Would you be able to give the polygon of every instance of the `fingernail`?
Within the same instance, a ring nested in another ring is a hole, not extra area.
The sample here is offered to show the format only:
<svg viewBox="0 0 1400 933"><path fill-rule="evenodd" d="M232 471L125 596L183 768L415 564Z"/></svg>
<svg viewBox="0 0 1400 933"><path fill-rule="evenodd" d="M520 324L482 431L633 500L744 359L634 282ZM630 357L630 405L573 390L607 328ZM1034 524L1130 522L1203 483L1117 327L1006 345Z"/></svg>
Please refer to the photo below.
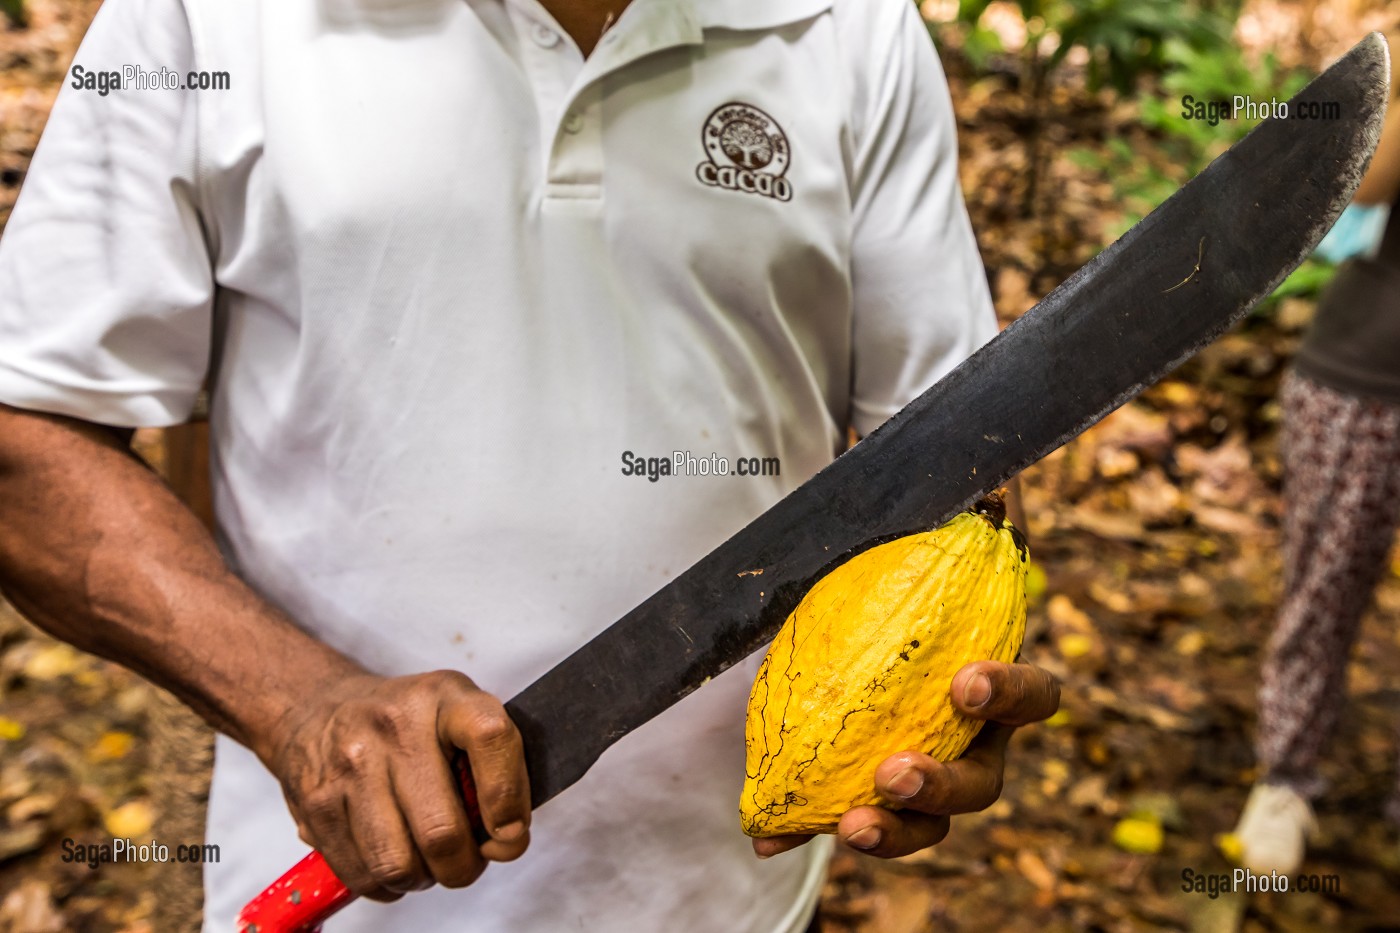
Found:
<svg viewBox="0 0 1400 933"><path fill-rule="evenodd" d="M514 841L522 836L525 830L525 825L523 821L518 820L500 827L495 831L494 835L497 840L505 842L509 842Z"/></svg>
<svg viewBox="0 0 1400 933"><path fill-rule="evenodd" d="M964 690L965 701L970 708L978 708L984 706L991 697L992 687L989 677L985 674L979 673L970 678Z"/></svg>
<svg viewBox="0 0 1400 933"><path fill-rule="evenodd" d="M773 854L772 852L764 851L760 851L756 850L755 853L757 858L761 860L765 860L770 858Z"/></svg>
<svg viewBox="0 0 1400 933"><path fill-rule="evenodd" d="M848 837L846 841L847 845L860 850L870 850L879 845L881 838L881 832L877 827L867 826Z"/></svg>
<svg viewBox="0 0 1400 933"><path fill-rule="evenodd" d="M887 790L895 796L907 799L913 797L922 789L924 782L924 776L913 767L907 767L898 773L887 785Z"/></svg>

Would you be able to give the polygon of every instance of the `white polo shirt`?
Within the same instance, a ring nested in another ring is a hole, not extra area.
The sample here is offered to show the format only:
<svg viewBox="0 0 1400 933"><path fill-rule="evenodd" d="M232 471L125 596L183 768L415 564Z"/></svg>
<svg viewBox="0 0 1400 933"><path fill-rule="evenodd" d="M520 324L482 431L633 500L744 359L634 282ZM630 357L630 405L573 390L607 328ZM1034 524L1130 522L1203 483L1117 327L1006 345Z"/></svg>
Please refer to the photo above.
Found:
<svg viewBox="0 0 1400 933"><path fill-rule="evenodd" d="M502 698L510 697L831 460L850 425L869 431L994 334L994 315L957 183L954 124L944 80L925 30L909 0L634 0L586 61L536 0L106 0L75 60L88 71L227 72L228 91L63 89L0 247L0 402L129 427L181 422L207 376L211 386L214 478L222 545L232 567L313 633L386 675L456 667ZM581 781L535 815L531 851L462 891L430 890L389 906L359 902L332 922L331 931L793 932L808 921L822 878L825 846L758 862L739 828L743 718L754 658L621 741ZM228 930L239 906L304 853L275 781L242 747L220 739L207 834L222 860L206 869L207 929ZM779 475L637 475L629 464L679 452L758 465L777 457Z"/></svg>

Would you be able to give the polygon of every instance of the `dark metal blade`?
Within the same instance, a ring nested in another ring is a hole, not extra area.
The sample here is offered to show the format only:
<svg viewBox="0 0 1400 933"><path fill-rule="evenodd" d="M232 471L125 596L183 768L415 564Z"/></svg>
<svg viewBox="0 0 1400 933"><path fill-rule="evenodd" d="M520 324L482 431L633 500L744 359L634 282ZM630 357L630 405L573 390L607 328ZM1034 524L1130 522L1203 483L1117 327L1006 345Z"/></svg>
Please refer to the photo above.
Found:
<svg viewBox="0 0 1400 933"><path fill-rule="evenodd" d="M540 805L577 780L609 745L768 642L812 584L849 556L885 540L933 527L1078 434L1170 371L1246 313L1304 259L1349 201L1379 136L1388 88L1389 62L1384 40L1374 33L1290 101L1290 114L1310 113L1312 103L1337 102L1342 116L1331 120L1273 119L1265 122L1003 333L871 435L519 694L507 707L525 739L534 805Z"/></svg>

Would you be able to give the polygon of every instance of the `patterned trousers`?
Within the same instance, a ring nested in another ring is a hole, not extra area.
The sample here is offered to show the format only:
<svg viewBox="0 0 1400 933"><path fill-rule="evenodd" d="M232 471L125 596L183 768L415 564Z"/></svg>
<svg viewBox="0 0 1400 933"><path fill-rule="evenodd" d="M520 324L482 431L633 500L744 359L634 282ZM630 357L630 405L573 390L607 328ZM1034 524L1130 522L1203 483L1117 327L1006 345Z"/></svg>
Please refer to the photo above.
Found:
<svg viewBox="0 0 1400 933"><path fill-rule="evenodd" d="M1267 783L1283 784L1312 799L1323 791L1316 768L1344 704L1346 664L1362 618L1384 571L1400 517L1400 405L1360 398L1319 385L1300 374L1288 373L1281 389L1285 516L1283 528L1284 596L1263 665L1256 750Z"/></svg>

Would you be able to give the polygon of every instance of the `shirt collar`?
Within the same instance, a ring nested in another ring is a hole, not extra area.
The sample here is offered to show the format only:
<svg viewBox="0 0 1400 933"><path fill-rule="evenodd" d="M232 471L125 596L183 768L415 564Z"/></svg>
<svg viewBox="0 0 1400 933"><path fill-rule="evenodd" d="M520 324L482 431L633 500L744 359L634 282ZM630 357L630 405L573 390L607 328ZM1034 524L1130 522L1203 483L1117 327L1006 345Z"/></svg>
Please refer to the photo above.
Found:
<svg viewBox="0 0 1400 933"><path fill-rule="evenodd" d="M646 55L671 47L703 44L706 29L739 31L769 29L810 19L830 9L833 0L632 0L616 30L618 34L606 37L584 64L579 83L583 86L616 69ZM516 0L528 3L538 0Z"/></svg>
<svg viewBox="0 0 1400 933"><path fill-rule="evenodd" d="M832 0L688 0L692 13L702 28L733 30L758 30L774 28L813 18L831 9Z"/></svg>

